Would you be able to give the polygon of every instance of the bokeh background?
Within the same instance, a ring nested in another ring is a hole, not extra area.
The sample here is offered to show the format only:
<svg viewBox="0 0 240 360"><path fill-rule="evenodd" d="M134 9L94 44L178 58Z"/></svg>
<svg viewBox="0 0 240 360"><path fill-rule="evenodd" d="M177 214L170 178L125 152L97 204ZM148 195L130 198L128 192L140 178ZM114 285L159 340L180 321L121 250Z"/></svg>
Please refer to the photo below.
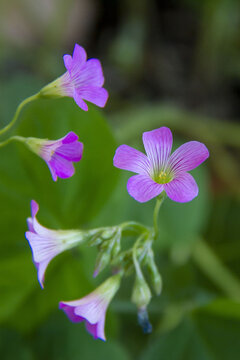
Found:
<svg viewBox="0 0 240 360"><path fill-rule="evenodd" d="M76 42L85 47L89 56L101 59L110 96L106 108L102 111L91 105L87 113L80 110L71 99L36 101L24 109L18 123L10 133L56 139L73 130L78 133L85 146L84 158L76 167L76 174L73 178L53 183L45 163L20 145L13 144L1 149L0 164L0 358L26 360L110 359L123 360L213 360L240 359L240 286L239 191L240 101L240 2L236 0L101 0L0 0L0 127L10 122L18 103L64 72L62 54L71 53ZM92 227L115 224L132 219L151 225L154 200L146 204L139 204L128 195L126 189L127 173L113 168L112 159L117 146L123 142L141 149L141 133L162 126L170 126L174 135L175 146L190 140L202 141L208 146L211 156L205 164L192 172L199 185L199 196L189 204L178 204L166 199L160 214L160 236L155 246L156 260L163 278L162 296L153 298L148 310L154 330L150 335L144 335L137 323L136 310L130 301L133 276L126 279L108 311L106 326L107 342L95 341L85 330L83 324L71 324L58 307L58 301L79 298L91 291L110 274L108 269L96 279L92 278L96 249L86 247L62 254L52 261L47 271L45 291L40 289L31 256L31 251L25 238L26 219L30 214L30 200L34 199L40 203L39 219L45 225L52 228Z"/></svg>

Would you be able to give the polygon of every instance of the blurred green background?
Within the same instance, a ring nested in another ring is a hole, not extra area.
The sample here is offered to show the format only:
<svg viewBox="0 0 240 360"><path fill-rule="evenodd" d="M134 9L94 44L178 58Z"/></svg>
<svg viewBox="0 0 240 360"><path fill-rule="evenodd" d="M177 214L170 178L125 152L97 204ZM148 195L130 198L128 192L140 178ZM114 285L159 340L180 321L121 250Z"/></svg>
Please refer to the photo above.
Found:
<svg viewBox="0 0 240 360"><path fill-rule="evenodd" d="M76 166L76 174L73 178L53 183L46 164L19 144L11 144L0 151L0 358L6 360L14 359L27 360L86 360L94 358L124 360L238 360L240 352L240 286L239 191L240 101L240 0L114 0L7 0L0 0L0 127L10 122L18 103L64 72L63 53L72 53L75 41L86 48L89 57L96 57L101 60L110 97L106 107L102 112L92 105L87 113L80 110L71 99L37 101L26 107L11 133L55 139L63 136L70 130L77 132L85 147L83 160ZM170 126L174 135L175 146L190 140L204 141L210 151L210 158L205 164L192 172L200 188L199 196L190 203L180 204L166 200L160 212L160 236L155 246L156 258L163 280L162 296L153 298L148 310L153 326L153 334L143 335L137 323L136 309L130 302L133 277L126 279L107 312L106 332L107 342L95 341L85 330L83 324L72 324L58 308L58 301L80 298L90 291L110 273L107 269L99 279L92 279L96 250L87 248L66 252L52 261L47 271L45 291L40 289L31 256L31 251L25 238L26 219L30 214L30 200L34 199L40 203L39 221L50 228L91 227L109 225L132 219L151 225L154 200L146 204L138 204L126 192L126 183L130 174L113 168L112 159L117 146L123 142L141 149L141 133L162 126Z"/></svg>

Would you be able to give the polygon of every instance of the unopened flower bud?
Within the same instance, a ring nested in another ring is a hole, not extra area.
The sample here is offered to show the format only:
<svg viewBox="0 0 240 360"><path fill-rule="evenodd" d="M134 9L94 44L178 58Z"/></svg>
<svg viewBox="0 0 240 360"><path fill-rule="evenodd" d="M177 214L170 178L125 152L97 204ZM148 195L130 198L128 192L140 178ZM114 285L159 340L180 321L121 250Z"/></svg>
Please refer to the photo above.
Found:
<svg viewBox="0 0 240 360"><path fill-rule="evenodd" d="M137 275L135 281L131 301L139 308L146 308L146 307L149 303L151 299L151 292L149 287L144 278L139 278Z"/></svg>
<svg viewBox="0 0 240 360"><path fill-rule="evenodd" d="M118 230L112 239L113 243L112 253L111 255L112 259L116 259L115 258L119 253L121 249L121 242L120 244L121 236L121 232L122 231Z"/></svg>
<svg viewBox="0 0 240 360"><path fill-rule="evenodd" d="M103 251L103 250L98 253L96 261L95 268L93 276L95 277L109 264L110 260L110 255L109 251Z"/></svg>
<svg viewBox="0 0 240 360"><path fill-rule="evenodd" d="M104 230L101 235L102 238L104 239L108 239L112 238L112 237L114 234L116 230L115 228L110 228L105 230Z"/></svg>
<svg viewBox="0 0 240 360"><path fill-rule="evenodd" d="M136 258L134 256L134 264L136 272L136 276L131 299L134 304L139 308L137 309L146 308L149 303L151 299L151 292L149 287L144 277L138 262Z"/></svg>
<svg viewBox="0 0 240 360"><path fill-rule="evenodd" d="M160 295L162 288L162 279L160 274L158 270L155 262L154 259L153 251L151 249L150 251L147 258L147 268L149 272L153 287L157 295Z"/></svg>

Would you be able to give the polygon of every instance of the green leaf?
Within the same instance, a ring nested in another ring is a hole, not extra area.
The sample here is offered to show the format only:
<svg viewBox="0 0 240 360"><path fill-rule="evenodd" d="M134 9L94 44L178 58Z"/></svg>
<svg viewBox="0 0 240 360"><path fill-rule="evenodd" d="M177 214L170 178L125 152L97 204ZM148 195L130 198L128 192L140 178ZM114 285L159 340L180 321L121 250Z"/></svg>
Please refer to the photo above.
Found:
<svg viewBox="0 0 240 360"><path fill-rule="evenodd" d="M58 179L57 183L53 182L48 168L44 161L37 157L22 146L19 149L20 160L25 170L28 174L28 183L24 186L33 188L29 192L29 196L34 197L39 201L41 205L48 209L57 220L66 227L75 227L85 223L91 219L101 209L111 193L116 183L117 177L117 172L112 164L112 160L116 146L113 136L108 126L101 115L93 106L89 106L89 111L85 112L78 108L72 99L62 99L58 100L40 100L33 103L24 111L21 120L21 124L18 130L18 134L25 136L29 136L52 139L57 139L64 136L70 131L76 132L79 136L80 141L84 142L84 151L82 160L75 165L76 171L75 175L69 179Z"/></svg>
<svg viewBox="0 0 240 360"><path fill-rule="evenodd" d="M14 114L16 108L21 101L32 94L37 92L39 88L40 88L44 85L41 79L25 73L15 73L10 78L7 74L6 79L0 79L0 91L1 95L0 100L0 110L1 108L0 117L0 128L9 123Z"/></svg>
<svg viewBox="0 0 240 360"><path fill-rule="evenodd" d="M24 300L13 309L7 319L9 325L22 332L28 332L43 322L51 312L57 309L60 300L73 300L81 297L92 290L89 280L85 273L86 272L81 263L79 254L72 255L69 251L60 255L50 263L46 273L47 278L44 290L41 289L37 279L37 272L33 264L29 270L31 277L35 277L32 283L32 291L25 296ZM12 294L16 293L16 289L12 286ZM26 279L27 274L24 274ZM26 290L23 286L23 291Z"/></svg>
<svg viewBox="0 0 240 360"><path fill-rule="evenodd" d="M0 301L0 322L4 321L21 303L23 303L27 296L30 294L34 287L34 273L32 267L31 256L25 254L13 257L4 259L6 260L1 260L0 265L0 294L1 292Z"/></svg>

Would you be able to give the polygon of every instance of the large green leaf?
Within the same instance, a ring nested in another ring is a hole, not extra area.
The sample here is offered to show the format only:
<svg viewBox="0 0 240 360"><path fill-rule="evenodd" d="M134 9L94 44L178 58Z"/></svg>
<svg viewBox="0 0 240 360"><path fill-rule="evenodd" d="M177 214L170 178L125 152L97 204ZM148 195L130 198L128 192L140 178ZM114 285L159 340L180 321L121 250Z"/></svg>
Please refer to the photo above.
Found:
<svg viewBox="0 0 240 360"><path fill-rule="evenodd" d="M57 257L49 266L47 270L47 277L44 290L41 289L37 281L37 274L32 263L28 269L28 273L22 273L21 280L31 278L31 291L26 292L28 287L19 285L12 281L10 288L12 292L7 298L8 302L5 307L9 313L5 315L8 325L22 332L30 332L35 327L45 321L50 312L55 311L60 300L70 300L79 298L92 290L91 282L86 274L87 270L82 265L80 259L82 260L84 253L73 256L69 251ZM25 296L21 299L15 298L18 294L17 290L20 286ZM30 263L28 259L26 263ZM14 298L16 302L12 302ZM8 303L11 299L12 303Z"/></svg>
<svg viewBox="0 0 240 360"><path fill-rule="evenodd" d="M112 165L112 159L116 146L111 131L100 113L92 107L86 112L81 111L71 99L59 100L40 100L31 104L23 111L17 133L23 136L33 136L42 138L57 139L63 136L70 131L75 131L84 145L83 159L75 165L76 171L75 175L69 179L60 179L55 183L45 162L27 149L23 144L11 144L1 149L0 168L0 212L1 232L0 247L1 253L0 258L4 259L0 267L0 288L3 295L1 301L0 320L8 321L11 325L26 332L43 320L48 313L58 306L58 301L84 295L91 285L89 270L78 264L80 260L79 254L73 259L71 255L66 256L60 255L58 261L54 259L50 266L50 270L46 279L46 290L42 291L37 281L36 271L31 259L31 251L23 235L26 230L26 219L30 214L30 199L36 199L40 206L39 218L41 223L52 228L62 228L85 227L104 205L116 184L117 172Z"/></svg>
<svg viewBox="0 0 240 360"><path fill-rule="evenodd" d="M32 265L31 260L31 256L27 256L27 254L24 254L1 260L0 265L0 322L8 318L9 315L11 315L12 311L20 305L32 291L34 287L34 274Z"/></svg>
<svg viewBox="0 0 240 360"><path fill-rule="evenodd" d="M75 165L76 173L71 179L59 179L56 184L52 180L48 168L42 159L38 158L23 147L19 147L19 156L26 173L28 174L29 185L34 189L29 195L33 196L56 217L61 224L68 227L78 226L85 223L97 213L109 196L116 182L117 173L112 164L112 160L116 146L110 130L103 118L95 108L90 106L89 112L85 112L79 109L72 99L63 99L59 100L40 100L31 104L22 115L21 122L18 133L25 136L33 136L42 138L57 139L63 136L71 130L77 133L80 139L84 144L84 153L81 162Z"/></svg>

